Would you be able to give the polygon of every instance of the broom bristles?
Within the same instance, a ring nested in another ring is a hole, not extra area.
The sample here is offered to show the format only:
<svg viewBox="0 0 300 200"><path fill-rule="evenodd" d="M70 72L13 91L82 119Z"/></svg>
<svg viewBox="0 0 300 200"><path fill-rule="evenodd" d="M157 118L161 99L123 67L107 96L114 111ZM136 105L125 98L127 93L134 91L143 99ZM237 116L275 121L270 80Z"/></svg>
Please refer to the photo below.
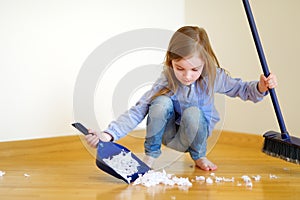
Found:
<svg viewBox="0 0 300 200"><path fill-rule="evenodd" d="M300 163L300 139L292 136L291 135L289 139L282 139L281 137L281 133L279 133L272 131L268 132L264 134L265 139L264 144L262 151L267 154L271 156L280 158L289 162L290 162L298 164Z"/></svg>

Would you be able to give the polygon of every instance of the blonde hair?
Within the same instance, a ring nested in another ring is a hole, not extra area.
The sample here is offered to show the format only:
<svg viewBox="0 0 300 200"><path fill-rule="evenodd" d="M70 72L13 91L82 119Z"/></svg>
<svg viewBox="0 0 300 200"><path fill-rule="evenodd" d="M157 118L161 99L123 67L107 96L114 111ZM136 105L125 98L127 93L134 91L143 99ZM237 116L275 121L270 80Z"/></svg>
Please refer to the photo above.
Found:
<svg viewBox="0 0 300 200"><path fill-rule="evenodd" d="M199 27L193 26L184 26L176 31L173 35L169 43L168 49L165 57L164 68L163 72L166 77L168 82L168 86L162 89L153 96L152 99L158 96L167 94L171 91L175 93L178 87L178 82L175 77L172 64L172 60L179 60L197 53L204 62L204 67L202 73L199 78L198 82L203 90L203 79L207 78L208 82L207 85L206 92L212 96L216 74L216 68L220 66L217 58L212 48L207 34L205 29Z"/></svg>

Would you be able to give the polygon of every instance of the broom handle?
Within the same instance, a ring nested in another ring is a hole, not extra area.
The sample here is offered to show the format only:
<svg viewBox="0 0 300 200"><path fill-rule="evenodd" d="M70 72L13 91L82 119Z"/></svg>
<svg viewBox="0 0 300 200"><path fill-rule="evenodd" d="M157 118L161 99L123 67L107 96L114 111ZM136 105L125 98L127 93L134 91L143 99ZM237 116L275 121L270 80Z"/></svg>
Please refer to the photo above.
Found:
<svg viewBox="0 0 300 200"><path fill-rule="evenodd" d="M258 33L255 23L254 19L249 2L248 0L243 0L243 2L246 13L251 30L252 34L256 47L259 57L263 72L265 77L268 77L270 73L268 67L264 53L260 39ZM275 91L275 89L269 89L270 94L277 118L280 128L283 140L284 139L289 138L289 137L284 121L281 111L278 101Z"/></svg>

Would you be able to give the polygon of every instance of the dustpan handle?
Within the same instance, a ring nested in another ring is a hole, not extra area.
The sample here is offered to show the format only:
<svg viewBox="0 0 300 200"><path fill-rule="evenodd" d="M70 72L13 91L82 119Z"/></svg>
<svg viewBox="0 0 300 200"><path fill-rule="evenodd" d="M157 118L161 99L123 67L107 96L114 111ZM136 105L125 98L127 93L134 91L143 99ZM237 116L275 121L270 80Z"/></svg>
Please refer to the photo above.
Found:
<svg viewBox="0 0 300 200"><path fill-rule="evenodd" d="M264 53L261 43L256 26L249 2L248 0L243 0L243 2L247 17L250 27L255 44L258 54L262 68L265 77L268 77L270 73L268 67ZM289 138L289 137L284 121L281 111L278 101L275 91L275 89L269 89L270 94L273 105L277 118L279 124L283 139Z"/></svg>

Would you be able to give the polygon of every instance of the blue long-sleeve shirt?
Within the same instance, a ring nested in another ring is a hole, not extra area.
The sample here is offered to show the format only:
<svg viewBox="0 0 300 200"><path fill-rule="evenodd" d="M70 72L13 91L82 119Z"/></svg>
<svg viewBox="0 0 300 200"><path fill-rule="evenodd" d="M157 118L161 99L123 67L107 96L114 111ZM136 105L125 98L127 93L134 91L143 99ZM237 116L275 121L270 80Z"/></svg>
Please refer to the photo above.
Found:
<svg viewBox="0 0 300 200"><path fill-rule="evenodd" d="M195 106L202 110L208 123L209 133L210 135L216 124L220 119L219 114L216 109L214 103L214 99L209 96L206 91L207 82L204 78L204 87L201 87L197 81L188 86L180 84L176 92L175 93L171 91L168 95L172 99L175 110L178 116L175 123L179 124L182 112L188 107ZM146 116L148 112L152 96L162 89L168 86L167 79L163 73L153 85L151 89L144 94L136 104L137 105L131 107L128 111L119 116L117 120L111 122L105 132L109 133L116 140L120 139L135 128ZM266 94L260 93L257 88L258 81L244 82L240 79L230 77L222 68L217 68L216 77L214 87L214 93L224 94L231 97L240 97L243 101L249 100L255 102L261 101Z"/></svg>

